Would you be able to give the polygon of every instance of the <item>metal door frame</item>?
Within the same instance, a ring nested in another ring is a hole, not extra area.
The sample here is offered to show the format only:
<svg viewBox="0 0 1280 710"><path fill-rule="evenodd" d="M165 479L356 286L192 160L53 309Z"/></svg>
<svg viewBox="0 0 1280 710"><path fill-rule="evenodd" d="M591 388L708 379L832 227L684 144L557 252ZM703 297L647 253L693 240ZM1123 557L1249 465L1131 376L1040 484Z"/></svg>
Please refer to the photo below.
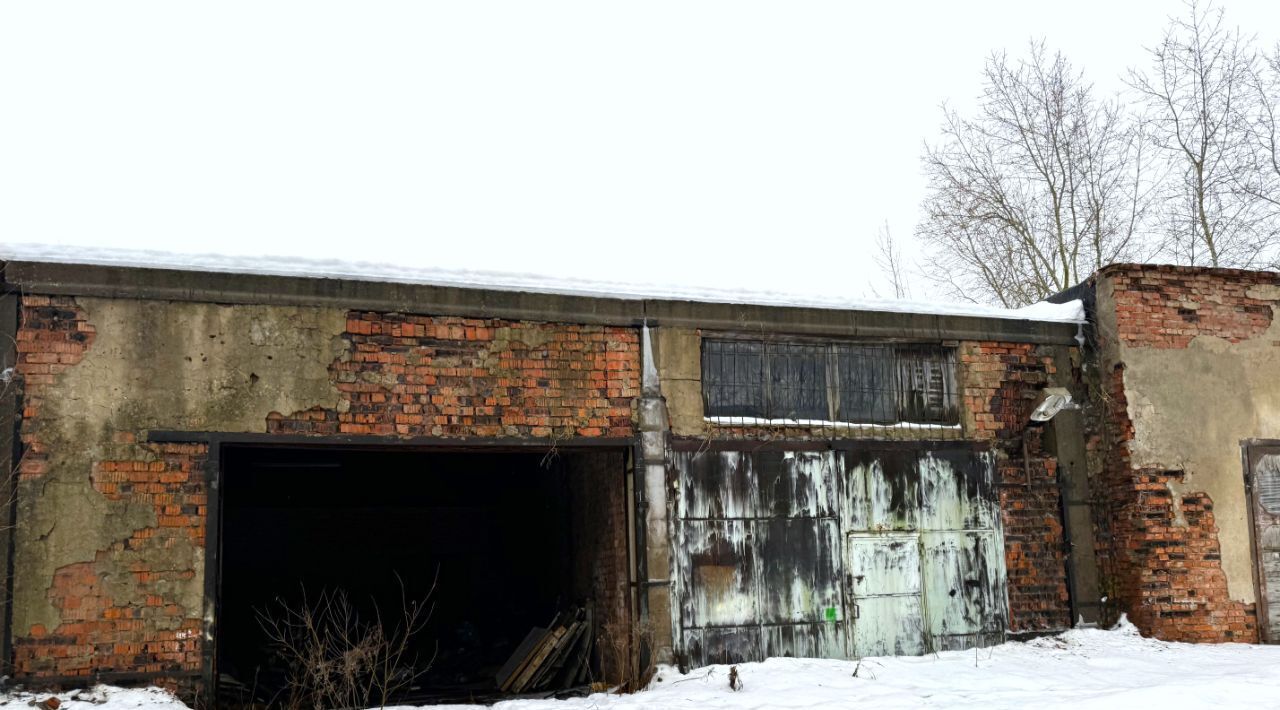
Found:
<svg viewBox="0 0 1280 710"><path fill-rule="evenodd" d="M1252 560L1250 567L1255 591L1255 616L1260 642L1270 644L1280 643L1280 638L1273 638L1270 629L1265 579L1261 569L1263 562L1262 542L1257 532L1256 495L1254 484L1254 450L1264 448L1275 448L1280 450L1280 439L1262 439L1254 438L1240 441L1248 526Z"/></svg>
<svg viewBox="0 0 1280 710"><path fill-rule="evenodd" d="M208 448L203 464L203 479L207 496L205 525L203 599L203 622L200 671L181 674L162 672L161 677L199 677L203 691L212 702L216 702L218 679L217 667L218 621L221 611L221 555L223 502L221 495L225 448L292 448L314 450L398 451L428 453L445 451L480 454L614 449L634 455L638 442L637 437L572 437L555 441L509 437L474 438L408 437L342 434L330 435L283 434L177 430L151 430L147 436L147 443L205 444ZM626 509L625 531L637 526L636 511L624 505Z"/></svg>

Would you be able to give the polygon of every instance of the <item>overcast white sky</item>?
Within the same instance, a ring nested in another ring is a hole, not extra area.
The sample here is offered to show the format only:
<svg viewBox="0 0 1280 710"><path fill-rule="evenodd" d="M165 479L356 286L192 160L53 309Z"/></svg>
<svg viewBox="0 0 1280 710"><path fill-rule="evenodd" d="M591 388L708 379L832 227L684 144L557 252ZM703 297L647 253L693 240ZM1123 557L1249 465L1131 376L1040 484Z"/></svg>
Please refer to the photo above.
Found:
<svg viewBox="0 0 1280 710"><path fill-rule="evenodd" d="M935 135L942 100L965 104L978 93L981 62L992 49L1020 50L1031 36L1042 36L1109 90L1183 8L1179 0L1038 2L385 2L10 2L0 5L0 240L239 254L310 256L450 268L479 268L634 281L865 295L881 283L871 257L874 232L886 219L905 238L915 225L924 185L919 166L920 142ZM1226 0L1229 20L1273 43L1280 25L1278 0Z"/></svg>

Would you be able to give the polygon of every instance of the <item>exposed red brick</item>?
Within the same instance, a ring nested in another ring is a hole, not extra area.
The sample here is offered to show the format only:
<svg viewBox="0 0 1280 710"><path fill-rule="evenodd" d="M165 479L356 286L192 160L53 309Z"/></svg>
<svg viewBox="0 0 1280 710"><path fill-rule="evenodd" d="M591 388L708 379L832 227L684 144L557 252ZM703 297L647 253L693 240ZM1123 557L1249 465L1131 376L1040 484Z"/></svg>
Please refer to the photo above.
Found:
<svg viewBox="0 0 1280 710"><path fill-rule="evenodd" d="M1175 502L1168 484L1182 482L1182 472L1132 467L1128 444L1135 437L1124 387L1124 365L1121 361L1099 376L1097 401L1092 409L1090 450L1096 462L1093 480L1096 548L1104 589L1114 611L1124 611L1142 632L1170 641L1258 641L1256 606L1232 600L1228 593L1211 501L1205 492L1188 493ZM1212 336L1235 342L1259 336L1271 326L1272 303L1248 294L1255 287L1280 285L1280 274L1224 269L1139 265L1114 265L1103 270L1098 278L1109 280L1116 319L1116 332L1098 334L1104 348L1121 344L1133 348L1184 348L1197 336Z"/></svg>
<svg viewBox="0 0 1280 710"><path fill-rule="evenodd" d="M1027 428L1028 417L1041 390L1056 372L1054 361L1034 344L982 342L962 344L959 355L962 372L962 409L969 415L973 438L991 443L998 455L997 485L1004 531L1011 630L1016 632L1057 630L1071 625L1057 461L1042 446L1042 428Z"/></svg>
<svg viewBox="0 0 1280 710"><path fill-rule="evenodd" d="M345 402L335 410L315 409L271 416L267 423L271 433L391 435L395 436L476 437L630 437L633 433L633 400L639 393L640 361L638 332L630 328L360 312L349 313L345 335L351 354L332 365L331 372Z"/></svg>
<svg viewBox="0 0 1280 710"><path fill-rule="evenodd" d="M1128 347L1159 348L1185 348L1193 338L1202 335L1215 336L1234 342L1256 337L1268 329L1272 320L1272 302L1248 295L1257 286L1280 286L1280 273L1154 265L1112 265L1099 273L1113 284L1117 338Z"/></svg>

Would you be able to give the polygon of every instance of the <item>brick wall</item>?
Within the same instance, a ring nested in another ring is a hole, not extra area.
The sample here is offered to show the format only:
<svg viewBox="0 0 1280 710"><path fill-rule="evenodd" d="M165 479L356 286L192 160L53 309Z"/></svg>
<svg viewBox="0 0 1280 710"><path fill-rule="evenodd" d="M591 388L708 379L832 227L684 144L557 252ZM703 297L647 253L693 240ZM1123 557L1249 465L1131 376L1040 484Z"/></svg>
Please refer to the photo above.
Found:
<svg viewBox="0 0 1280 710"><path fill-rule="evenodd" d="M1071 625L1057 461L1043 448L1043 428L1026 424L1039 392L1056 372L1054 360L1037 345L977 341L961 345L959 356L961 366L963 407L969 433L976 440L990 442L997 454L997 483L1005 539L1011 631L1030 632L1062 629Z"/></svg>
<svg viewBox="0 0 1280 710"><path fill-rule="evenodd" d="M262 432L305 435L366 434L406 437L630 437L633 432L633 400L639 393L639 335L636 329L350 311L343 337L348 352L328 367L341 398L335 408L273 413L262 421ZM193 674L200 669L203 625L198 600L182 604L178 596L200 582L199 555L204 546L206 446L195 444L146 444L146 430L107 431L111 450L128 454L91 461L91 488L110 505L153 512L156 523L111 540L89 558L57 568L51 579L28 582L48 587L46 597L61 619L54 628L14 629L16 671L19 676L50 677L118 671ZM50 471L49 440L42 430L45 395L60 373L77 364L94 343L96 329L72 298L25 295L21 301L17 368L23 387L21 480L36 483ZM602 577L601 590L610 608L618 605L618 581ZM598 514L617 514L617 501L611 498ZM85 512L102 515L92 504Z"/></svg>
<svg viewBox="0 0 1280 710"><path fill-rule="evenodd" d="M18 354L16 368L22 387L22 422L20 439L24 447L18 469L20 478L27 479L42 475L47 471L48 452L35 432L34 424L38 421L47 389L59 373L80 362L86 350L92 346L96 332L72 298L27 295L22 298L16 348Z"/></svg>
<svg viewBox="0 0 1280 710"><path fill-rule="evenodd" d="M629 586L628 536L624 458L622 453L576 453L566 456L572 500L571 504L573 538L572 542L575 594L593 599L596 652L602 676L611 682L620 682L629 675L630 647L626 644L632 619Z"/></svg>
<svg viewBox="0 0 1280 710"><path fill-rule="evenodd" d="M110 500L122 500L155 508L156 526L137 529L126 539L117 541L97 553L94 560L58 568L47 593L64 621L52 630L36 625L27 636L14 639L14 672L19 676L70 676L101 672L164 673L180 676L200 669L203 623L199 616L192 617L175 598L172 590L198 577L200 560L189 552L203 548L207 501L203 468L208 447L194 444L160 444L146 447L156 455L148 460L98 462L92 474L94 488ZM154 559L144 551L172 547L180 542L191 543L181 554ZM131 577L127 586L112 578L123 566ZM120 598L120 589L128 589L133 596Z"/></svg>
<svg viewBox="0 0 1280 710"><path fill-rule="evenodd" d="M90 476L93 489L110 501L125 501L153 509L155 525L137 529L96 553L94 559L58 568L49 583L48 598L62 617L58 626L15 630L13 670L18 676L66 676L108 671L181 673L199 668L201 620L188 614L168 590L198 575L194 556L177 564L150 565L141 550L170 547L182 541L202 550L207 501L202 466L207 452L205 445L141 445L139 459L95 461ZM48 473L50 453L39 427L47 390L61 372L79 363L94 341L96 331L70 297L24 296L21 306L17 370L24 388L21 435L23 454L18 469L20 481L36 481ZM136 432L121 431L112 438L122 447L136 446ZM126 585L111 577L123 566L130 577ZM130 598L120 598L119 591L125 587L136 593Z"/></svg>
<svg viewBox="0 0 1280 710"><path fill-rule="evenodd" d="M1273 289L1280 284L1280 276L1268 272L1143 265L1115 265L1102 270L1097 278L1109 282L1111 300L1098 306L1114 310L1099 317L1098 343L1102 353L1092 420L1095 533L1104 594L1110 595L1113 615L1123 611L1143 632L1169 641L1257 641L1256 606L1232 600L1221 564L1221 551L1213 501L1206 491L1182 492L1175 509L1173 488L1183 483L1183 471L1134 466L1128 449L1136 434L1125 387L1125 366L1118 348L1184 350L1197 336L1212 336L1236 344L1262 335L1271 325L1273 301L1261 298L1258 289ZM1159 412L1153 416L1183 416L1181 412ZM1114 330L1103 316L1114 317Z"/></svg>
<svg viewBox="0 0 1280 710"><path fill-rule="evenodd" d="M630 328L355 312L349 314L344 340L349 342L349 357L334 363L330 369L344 402L336 409L273 414L267 424L271 433L400 435L404 436L627 437L632 435L633 398L639 395L639 334Z"/></svg>
<svg viewBox="0 0 1280 710"><path fill-rule="evenodd" d="M1280 287L1280 275L1270 272L1166 266L1132 265L1114 265L1100 272L1113 286L1116 327L1113 335L1128 347L1178 349L1187 347L1192 339L1201 335L1216 336L1235 343L1261 335L1272 323L1272 301L1249 294L1259 287Z"/></svg>

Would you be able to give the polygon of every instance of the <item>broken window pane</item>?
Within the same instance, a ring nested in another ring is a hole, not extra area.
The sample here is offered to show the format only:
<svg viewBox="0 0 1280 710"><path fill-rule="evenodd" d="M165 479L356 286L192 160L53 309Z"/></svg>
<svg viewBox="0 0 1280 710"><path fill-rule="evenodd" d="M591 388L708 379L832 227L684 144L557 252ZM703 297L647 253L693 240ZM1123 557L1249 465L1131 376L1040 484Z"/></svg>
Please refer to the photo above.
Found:
<svg viewBox="0 0 1280 710"><path fill-rule="evenodd" d="M927 423L954 423L958 421L955 390L954 365L950 350L933 348L900 348L898 352L899 364L899 407L903 421Z"/></svg>

